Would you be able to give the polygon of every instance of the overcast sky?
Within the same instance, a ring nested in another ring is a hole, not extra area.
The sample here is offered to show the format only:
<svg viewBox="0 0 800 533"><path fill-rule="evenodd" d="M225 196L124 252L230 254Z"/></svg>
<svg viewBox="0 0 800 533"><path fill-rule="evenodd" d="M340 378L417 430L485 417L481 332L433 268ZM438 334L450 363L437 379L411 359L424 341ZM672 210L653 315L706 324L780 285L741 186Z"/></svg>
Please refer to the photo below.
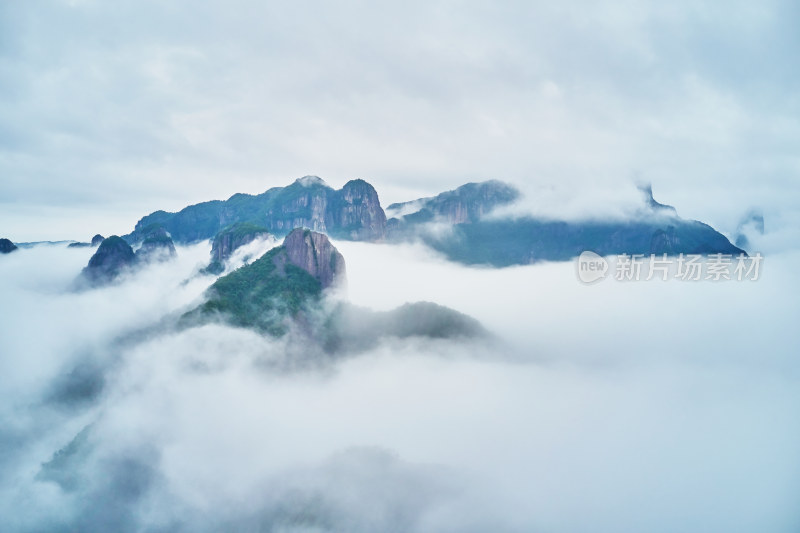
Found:
<svg viewBox="0 0 800 533"><path fill-rule="evenodd" d="M374 183L384 204L432 194L472 180L502 178L524 187L554 184L576 192L589 183L620 189L635 180L652 181L658 199L677 206L682 215L709 221L725 231L750 207L761 207L779 219L800 200L800 68L799 7L795 2L567 2L375 2L149 1L39 0L0 3L0 235L16 241L73 238L129 231L138 218L156 209L177 210L188 204L242 192L256 193L313 173L337 187L353 177Z"/></svg>

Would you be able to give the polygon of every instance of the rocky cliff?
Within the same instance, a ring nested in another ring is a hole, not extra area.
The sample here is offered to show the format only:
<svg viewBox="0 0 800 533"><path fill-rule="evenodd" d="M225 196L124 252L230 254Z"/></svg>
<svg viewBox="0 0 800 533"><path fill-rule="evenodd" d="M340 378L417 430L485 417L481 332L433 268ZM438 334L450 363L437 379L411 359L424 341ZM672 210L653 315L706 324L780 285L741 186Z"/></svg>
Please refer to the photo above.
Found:
<svg viewBox="0 0 800 533"><path fill-rule="evenodd" d="M358 179L347 182L342 189L333 195L330 207L326 212L325 225L331 235L342 238L360 241L372 241L382 239L385 234L387 218L380 204L377 192L370 184L363 180Z"/></svg>
<svg viewBox="0 0 800 533"><path fill-rule="evenodd" d="M224 271L224 264L231 256L235 250L253 241L258 238L264 238L269 236L269 232L264 228L251 223L239 222L227 227L218 233L214 238L212 243L211 258L210 264L205 270L210 273L218 274Z"/></svg>
<svg viewBox="0 0 800 533"><path fill-rule="evenodd" d="M143 229L152 224L162 225L177 242L193 242L214 237L221 229L238 222L248 222L265 227L270 232L277 235L285 235L297 227L304 227L340 238L356 240L381 240L385 234L386 218L374 187L362 180L352 180L339 190L333 189L317 176L306 176L285 187L275 187L259 195L237 194L225 201L213 201L189 206L176 213L157 211L141 219L136 225L134 232L125 237L131 243L141 242Z"/></svg>
<svg viewBox="0 0 800 533"><path fill-rule="evenodd" d="M96 234L91 240L91 246L94 247L98 246L102 243L105 238L101 235L100 234Z"/></svg>
<svg viewBox="0 0 800 533"><path fill-rule="evenodd" d="M128 268L135 264L136 257L130 245L118 236L112 236L103 241L96 252L90 259L87 267L82 270L81 279L91 285L100 285L112 281Z"/></svg>
<svg viewBox="0 0 800 533"><path fill-rule="evenodd" d="M341 190L334 190L318 177L306 176L276 193L266 212L266 226L279 234L284 234L297 227L304 227L338 237L353 240L379 240L385 235L386 217L374 188L364 180L352 180L346 183Z"/></svg>
<svg viewBox="0 0 800 533"><path fill-rule="evenodd" d="M0 241L0 253L5 254L10 253L18 249L18 248L13 242L3 237Z"/></svg>
<svg viewBox="0 0 800 533"><path fill-rule="evenodd" d="M310 274L321 283L323 290L335 284L344 282L346 276L344 258L330 242L328 238L323 234L305 229L297 228L286 237L283 244L288 262L302 269Z"/></svg>
<svg viewBox="0 0 800 533"><path fill-rule="evenodd" d="M446 222L452 224L470 223L478 221L481 217L497 207L511 203L518 199L520 195L516 188L499 181L492 180L484 182L466 184L454 190L444 192L436 196L407 202L392 204L386 210L400 222L415 223L433 221Z"/></svg>

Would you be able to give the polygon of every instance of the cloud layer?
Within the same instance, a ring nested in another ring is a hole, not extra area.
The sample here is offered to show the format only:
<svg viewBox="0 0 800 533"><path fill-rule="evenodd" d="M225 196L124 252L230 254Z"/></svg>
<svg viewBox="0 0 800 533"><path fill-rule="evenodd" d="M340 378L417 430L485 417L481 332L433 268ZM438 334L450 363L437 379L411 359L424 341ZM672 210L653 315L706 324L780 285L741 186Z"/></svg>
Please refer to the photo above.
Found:
<svg viewBox="0 0 800 533"><path fill-rule="evenodd" d="M154 326L195 304L211 278L193 276L208 258L208 244L179 249L179 261L151 266L110 288L78 293L66 291L90 251L39 246L0 258L3 358L0 511L9 530L217 531L258 529L270 531L587 531L789 531L800 525L794 498L800 488L797 338L798 310L788 296L796 286L797 253L765 258L763 279L752 283L606 282L591 287L580 284L570 262L493 270L453 266L418 248L336 243L348 260L350 300L381 310L418 299L433 300L477 317L499 338L495 345L387 340L367 354L292 368L299 347L217 324L180 331Z"/></svg>

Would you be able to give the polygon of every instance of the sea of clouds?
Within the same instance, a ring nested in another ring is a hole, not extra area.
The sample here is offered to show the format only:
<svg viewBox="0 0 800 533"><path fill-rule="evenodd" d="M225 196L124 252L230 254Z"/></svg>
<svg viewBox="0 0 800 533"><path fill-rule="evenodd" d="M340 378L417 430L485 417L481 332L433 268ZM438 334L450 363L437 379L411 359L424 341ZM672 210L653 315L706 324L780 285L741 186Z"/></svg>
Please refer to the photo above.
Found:
<svg viewBox="0 0 800 533"><path fill-rule="evenodd" d="M494 336L490 341L386 340L370 352L291 365L306 347L218 324L182 330L172 327L177 317L199 303L214 278L197 274L208 261L209 244L179 247L176 261L147 266L108 288L74 292L73 282L93 251L43 244L0 257L0 511L3 531L405 531L576 531L795 531L800 525L797 496L800 492L800 352L797 251L765 256L761 278L754 282L620 282L610 279L589 287L578 282L574 263L550 263L501 269L465 267L449 263L422 247L336 242L348 265L347 297L357 305L388 310L409 301L430 300L476 317ZM274 245L274 241L257 243L236 259L238 264Z"/></svg>

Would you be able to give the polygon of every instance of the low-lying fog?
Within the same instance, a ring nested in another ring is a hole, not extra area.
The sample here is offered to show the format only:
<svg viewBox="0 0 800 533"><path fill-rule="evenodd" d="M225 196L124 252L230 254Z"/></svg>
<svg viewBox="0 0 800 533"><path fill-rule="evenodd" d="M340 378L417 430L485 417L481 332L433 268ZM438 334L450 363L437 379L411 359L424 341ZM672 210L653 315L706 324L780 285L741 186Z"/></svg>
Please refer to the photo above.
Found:
<svg viewBox="0 0 800 533"><path fill-rule="evenodd" d="M0 513L4 531L404 531L617 532L796 531L800 526L800 350L797 252L767 256L758 282L603 282L588 287L577 280L574 263L555 263L496 270L455 266L417 247L336 242L347 263L349 300L360 305L387 310L408 301L430 300L476 317L497 337L493 342L387 341L371 352L298 370L267 364L287 358L286 343L218 324L177 332L157 326L195 304L213 279L194 275L208 260L209 244L179 248L177 261L146 268L113 287L75 293L69 288L93 250L38 245L0 258Z"/></svg>

